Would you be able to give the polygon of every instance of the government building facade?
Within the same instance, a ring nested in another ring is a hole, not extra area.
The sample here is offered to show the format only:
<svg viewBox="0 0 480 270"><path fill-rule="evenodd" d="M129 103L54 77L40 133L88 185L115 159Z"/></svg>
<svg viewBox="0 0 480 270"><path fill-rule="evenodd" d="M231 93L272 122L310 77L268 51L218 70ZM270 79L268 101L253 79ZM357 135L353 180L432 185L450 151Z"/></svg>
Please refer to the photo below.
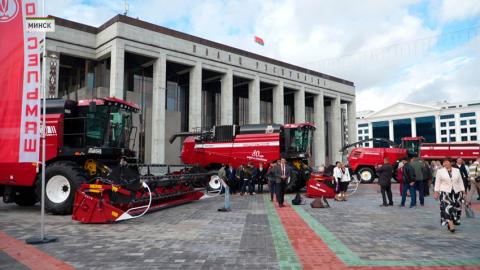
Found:
<svg viewBox="0 0 480 270"><path fill-rule="evenodd" d="M405 102L399 102L377 112L359 112L357 116L357 139L362 140L373 138L385 138L400 144L402 137L415 137L420 136L424 137L426 142L437 143L476 143L480 142L480 100L465 101L467 102L455 103L442 102L430 104L417 104ZM367 147L373 147L373 142L366 142L362 144Z"/></svg>
<svg viewBox="0 0 480 270"><path fill-rule="evenodd" d="M356 138L355 99L355 84L349 81L214 42L122 15L117 15L99 27L95 27L55 17L56 32L47 33L46 54L47 91L49 97L68 98L75 100L112 96L139 104L141 108L140 118L134 122L138 128L136 148L141 162L178 164L181 146L179 139L173 144L168 144L168 139L173 133L189 131L199 128L209 129L216 125L229 125L312 122L317 126L313 140L312 165L328 164L341 159L340 148L352 138Z"/></svg>

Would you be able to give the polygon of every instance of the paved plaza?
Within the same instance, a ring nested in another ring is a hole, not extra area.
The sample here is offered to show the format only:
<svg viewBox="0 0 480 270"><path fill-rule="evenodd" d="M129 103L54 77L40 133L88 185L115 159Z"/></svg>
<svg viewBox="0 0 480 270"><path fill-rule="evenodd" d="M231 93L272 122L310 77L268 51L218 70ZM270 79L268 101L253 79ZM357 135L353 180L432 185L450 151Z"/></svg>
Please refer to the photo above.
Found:
<svg viewBox="0 0 480 270"><path fill-rule="evenodd" d="M220 197L204 200L152 213L142 218L112 225L98 225L82 224L72 221L70 216L47 216L46 228L48 233L58 237L58 242L40 246L26 246L23 240L39 233L39 207L21 208L14 205L0 204L0 269L106 269L336 269L383 269L387 267L407 269L480 269L480 218L470 219L464 218L456 233L452 234L440 226L438 203L431 198L426 198L426 206L413 209L395 207L379 207L381 199L375 185L361 185L359 190L346 202L331 202L331 209L313 209L308 205L290 206L280 209L271 203L268 195L233 196L232 201L233 212L217 212L224 199ZM394 185L395 205L399 203L398 186ZM476 212L480 213L480 204L475 204Z"/></svg>

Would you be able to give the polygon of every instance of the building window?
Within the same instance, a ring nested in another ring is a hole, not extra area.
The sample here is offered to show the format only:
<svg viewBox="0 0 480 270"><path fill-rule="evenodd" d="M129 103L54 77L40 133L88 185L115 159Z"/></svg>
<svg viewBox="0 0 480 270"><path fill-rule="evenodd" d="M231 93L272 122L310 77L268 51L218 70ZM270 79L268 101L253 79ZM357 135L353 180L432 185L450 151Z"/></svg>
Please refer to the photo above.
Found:
<svg viewBox="0 0 480 270"><path fill-rule="evenodd" d="M394 139L395 143L399 144L402 142L402 138L405 137L410 137L412 136L411 129L411 119L407 119L393 120L393 127ZM418 136L423 136L421 135L420 135Z"/></svg>
<svg viewBox="0 0 480 270"><path fill-rule="evenodd" d="M450 129L450 134L455 134L455 129Z"/></svg>
<svg viewBox="0 0 480 270"><path fill-rule="evenodd" d="M468 137L466 136L462 136L461 139L461 141L468 141Z"/></svg>
<svg viewBox="0 0 480 270"><path fill-rule="evenodd" d="M239 57L239 65L242 65L242 59L243 58Z"/></svg>
<svg viewBox="0 0 480 270"><path fill-rule="evenodd" d="M273 69L273 73L277 72L276 71L276 67L274 65Z"/></svg>
<svg viewBox="0 0 480 270"><path fill-rule="evenodd" d="M231 59L231 55L229 55L228 60L230 63Z"/></svg>
<svg viewBox="0 0 480 270"><path fill-rule="evenodd" d="M363 134L363 130L359 129L361 130L358 130L358 134Z"/></svg>
<svg viewBox="0 0 480 270"><path fill-rule="evenodd" d="M477 131L476 127L471 127L470 130L471 133L476 133Z"/></svg>
<svg viewBox="0 0 480 270"><path fill-rule="evenodd" d="M282 67L282 71L281 72L283 77L284 75L284 69Z"/></svg>
<svg viewBox="0 0 480 270"><path fill-rule="evenodd" d="M266 63L265 66L265 71L267 71L268 67Z"/></svg>
<svg viewBox="0 0 480 270"><path fill-rule="evenodd" d="M475 125L476 124L476 120L475 119L471 119L470 121L469 119L469 123L472 125Z"/></svg>
<svg viewBox="0 0 480 270"><path fill-rule="evenodd" d="M462 118L471 117L475 117L475 112L471 112L469 113L461 113L460 116Z"/></svg>
<svg viewBox="0 0 480 270"><path fill-rule="evenodd" d="M205 52L207 57L208 55L208 48L207 47Z"/></svg>
<svg viewBox="0 0 480 270"><path fill-rule="evenodd" d="M220 52L217 52L217 59L220 59Z"/></svg>
<svg viewBox="0 0 480 270"><path fill-rule="evenodd" d="M307 76L305 74L304 80L307 81Z"/></svg>
<svg viewBox="0 0 480 270"><path fill-rule="evenodd" d="M363 140L363 138L364 137L360 136L358 138L359 141Z"/></svg>
<svg viewBox="0 0 480 270"><path fill-rule="evenodd" d="M292 76L292 71L289 71L290 75L291 78Z"/></svg>
<svg viewBox="0 0 480 270"><path fill-rule="evenodd" d="M194 54L195 52L196 54L196 45L193 45L193 50L192 48Z"/></svg>
<svg viewBox="0 0 480 270"><path fill-rule="evenodd" d="M387 121L381 121L377 122L372 122L372 136L375 138L380 138L389 139L389 122ZM381 142L374 142L374 147L389 147L389 145L385 143Z"/></svg>
<svg viewBox="0 0 480 270"><path fill-rule="evenodd" d="M463 125L467 125L467 121L465 120L461 120L460 123L460 125L465 126Z"/></svg>
<svg viewBox="0 0 480 270"><path fill-rule="evenodd" d="M448 115L442 115L441 114L440 119L450 119L454 118L454 115L452 114Z"/></svg>
<svg viewBox="0 0 480 270"><path fill-rule="evenodd" d="M447 138L441 138L441 142L443 143L447 142Z"/></svg>
<svg viewBox="0 0 480 270"><path fill-rule="evenodd" d="M468 131L468 129L466 128L462 128L461 131L461 133L467 133Z"/></svg>
<svg viewBox="0 0 480 270"><path fill-rule="evenodd" d="M449 124L449 126L455 126L455 121L450 121Z"/></svg>
<svg viewBox="0 0 480 270"><path fill-rule="evenodd" d="M256 63L256 67L258 70L259 65L258 60Z"/></svg>
<svg viewBox="0 0 480 270"><path fill-rule="evenodd" d="M301 74L297 73L297 78L298 80L300 76L299 75Z"/></svg>
<svg viewBox="0 0 480 270"><path fill-rule="evenodd" d="M450 142L456 142L456 138L454 137L450 137Z"/></svg>
<svg viewBox="0 0 480 270"><path fill-rule="evenodd" d="M429 116L425 117L420 117L416 118L416 126L417 136L421 136L424 137L426 142L428 142L432 143L436 142L436 130L435 125L436 127L436 121L434 116ZM411 129L409 128L408 133Z"/></svg>
<svg viewBox="0 0 480 270"><path fill-rule="evenodd" d="M446 127L447 125L447 123L446 122L442 122L440 123L441 127Z"/></svg>
<svg viewBox="0 0 480 270"><path fill-rule="evenodd" d="M446 135L447 134L447 130L441 130L441 135Z"/></svg>
<svg viewBox="0 0 480 270"><path fill-rule="evenodd" d="M470 135L470 140L473 141L477 141L477 136L476 135L472 135L471 137Z"/></svg>
<svg viewBox="0 0 480 270"><path fill-rule="evenodd" d="M368 123L363 123L365 124L358 124L358 128L367 127L368 127Z"/></svg>

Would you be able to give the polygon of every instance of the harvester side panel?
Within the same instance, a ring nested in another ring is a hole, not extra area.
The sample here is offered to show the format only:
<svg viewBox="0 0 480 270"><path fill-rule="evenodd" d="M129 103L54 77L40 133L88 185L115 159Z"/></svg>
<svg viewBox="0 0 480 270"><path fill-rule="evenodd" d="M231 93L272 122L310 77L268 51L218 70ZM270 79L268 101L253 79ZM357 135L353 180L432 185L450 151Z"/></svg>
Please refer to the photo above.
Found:
<svg viewBox="0 0 480 270"><path fill-rule="evenodd" d="M33 163L6 163L0 162L0 185L25 186L34 186L36 179L37 170L36 168L37 164ZM61 123L63 122L63 114L50 114L46 116L47 125L46 134L46 156L47 162L53 158L57 157L59 148L62 144L63 126Z"/></svg>

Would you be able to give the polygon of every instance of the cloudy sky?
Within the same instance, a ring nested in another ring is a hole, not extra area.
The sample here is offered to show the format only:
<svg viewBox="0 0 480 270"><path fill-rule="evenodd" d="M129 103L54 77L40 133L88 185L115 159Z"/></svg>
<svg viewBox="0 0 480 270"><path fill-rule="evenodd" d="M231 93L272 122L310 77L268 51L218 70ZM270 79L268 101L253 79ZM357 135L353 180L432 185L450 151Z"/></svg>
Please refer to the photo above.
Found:
<svg viewBox="0 0 480 270"><path fill-rule="evenodd" d="M242 0L236 1L162 0L154 1L128 0L130 16L177 30L316 70L353 81L357 91L357 110L377 110L402 100L419 103L448 100L452 101L480 100L480 0L366 0L360 1L348 0ZM46 0L46 9L49 14L95 26L99 26L113 16L124 11L124 0ZM266 43L263 47L252 42L255 35L262 37Z"/></svg>

